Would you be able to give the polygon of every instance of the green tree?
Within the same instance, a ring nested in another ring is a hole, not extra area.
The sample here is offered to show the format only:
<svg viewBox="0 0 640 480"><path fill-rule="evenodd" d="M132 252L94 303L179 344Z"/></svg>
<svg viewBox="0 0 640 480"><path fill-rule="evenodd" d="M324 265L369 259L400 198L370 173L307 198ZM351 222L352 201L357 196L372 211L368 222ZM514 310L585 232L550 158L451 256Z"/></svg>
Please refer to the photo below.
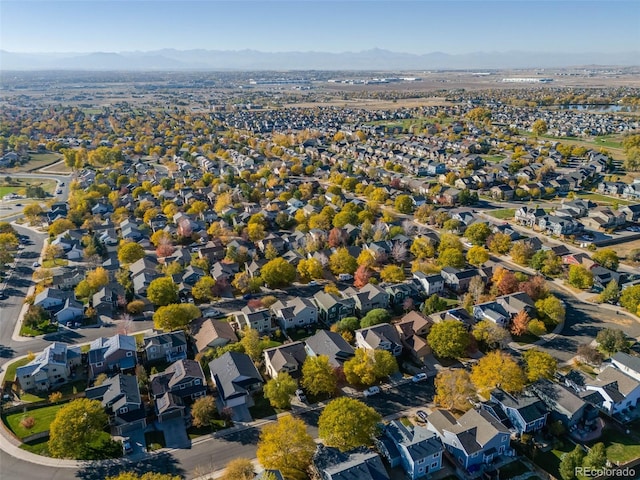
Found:
<svg viewBox="0 0 640 480"><path fill-rule="evenodd" d="M69 230L72 230L76 228L75 224L71 221L67 219L63 218L58 219L53 221L48 229L48 233L50 237L54 237Z"/></svg>
<svg viewBox="0 0 640 480"><path fill-rule="evenodd" d="M297 270L300 277L301 282L306 283L313 279L319 279L323 278L323 268L322 264L318 259L314 258L308 259L303 259L298 263Z"/></svg>
<svg viewBox="0 0 640 480"><path fill-rule="evenodd" d="M601 303L612 303L618 300L620 296L620 289L616 280L611 280L607 285L603 291L599 295L597 300Z"/></svg>
<svg viewBox="0 0 640 480"><path fill-rule="evenodd" d="M215 293L216 281L210 276L203 276L193 285L192 290L192 294L195 299L203 301L209 300L211 301L218 297Z"/></svg>
<svg viewBox="0 0 640 480"><path fill-rule="evenodd" d="M445 299L440 298L437 294L433 294L425 301L423 306L422 313L426 315L431 315L431 314L446 310L448 308L448 304Z"/></svg>
<svg viewBox="0 0 640 480"><path fill-rule="evenodd" d="M488 349L493 349L505 346L510 339L508 331L490 320L482 320L473 327L472 334L477 341L483 343Z"/></svg>
<svg viewBox="0 0 640 480"><path fill-rule="evenodd" d="M609 248L605 248L601 250L596 252L592 256L593 260L603 267L616 271L618 267L619 263L619 258L615 250Z"/></svg>
<svg viewBox="0 0 640 480"><path fill-rule="evenodd" d="M398 195L395 200L394 205L395 209L399 212L403 214L410 214L413 210L414 207L412 198L408 195Z"/></svg>
<svg viewBox="0 0 640 480"><path fill-rule="evenodd" d="M461 412L465 412L472 407L471 401L475 399L476 395L475 388L472 383L468 372L463 369L448 369L446 370L441 370L437 375L435 379L435 393L434 402L439 406L449 410L453 410Z"/></svg>
<svg viewBox="0 0 640 480"><path fill-rule="evenodd" d="M295 280L296 274L296 268L285 260L284 258L279 257L270 261L263 266L261 270L261 277L268 286L272 288L276 288L290 285Z"/></svg>
<svg viewBox="0 0 640 480"><path fill-rule="evenodd" d="M543 335L547 332L545 324L540 320L536 319L532 319L527 326L529 333L539 337Z"/></svg>
<svg viewBox="0 0 640 480"><path fill-rule="evenodd" d="M343 247L336 250L329 258L329 266L334 275L345 274L353 274L356 270L358 266L357 260L353 257L345 247Z"/></svg>
<svg viewBox="0 0 640 480"><path fill-rule="evenodd" d="M322 394L333 395L337 387L337 378L327 356L323 355L317 356L308 356L303 363L302 372L302 386L312 395L317 396Z"/></svg>
<svg viewBox="0 0 640 480"><path fill-rule="evenodd" d="M361 320L360 323L360 328L367 328L378 324L390 322L391 318L391 314L385 309L379 308L370 310Z"/></svg>
<svg viewBox="0 0 640 480"><path fill-rule="evenodd" d="M552 379L557 369L557 360L547 353L535 349L531 349L524 352L523 357L525 361L525 371L527 378L530 382L535 382L541 378Z"/></svg>
<svg viewBox="0 0 640 480"><path fill-rule="evenodd" d="M603 442L599 442L594 445L591 448L584 459L583 466L590 467L596 469L602 468L606 466L607 459L606 448Z"/></svg>
<svg viewBox="0 0 640 480"><path fill-rule="evenodd" d="M291 397L295 392L297 388L297 382L286 372L280 372L276 377L269 380L264 387L264 396L269 400L271 405L276 408L283 409L289 408L291 405Z"/></svg>
<svg viewBox="0 0 640 480"><path fill-rule="evenodd" d="M508 393L518 393L524 388L525 380L525 375L518 363L510 356L498 350L489 353L478 361L478 363L472 368L471 379L479 393L484 396L492 390L499 386Z"/></svg>
<svg viewBox="0 0 640 480"><path fill-rule="evenodd" d="M85 446L93 443L99 438L104 429L108 424L108 418L100 401L81 398L64 405L57 413L50 426L50 435L48 444L49 453L56 458L67 458L76 459L81 457Z"/></svg>
<svg viewBox="0 0 640 480"><path fill-rule="evenodd" d="M596 341L598 344L598 349L604 353L612 355L619 351L627 352L629 348L629 343L624 332L620 330L607 328L599 331L596 337Z"/></svg>
<svg viewBox="0 0 640 480"><path fill-rule="evenodd" d="M402 267L397 265L386 265L380 273L380 278L385 282L394 283L401 282L405 280L405 276L404 271Z"/></svg>
<svg viewBox="0 0 640 480"><path fill-rule="evenodd" d="M358 447L371 445L378 430L378 423L383 419L375 410L358 400L347 397L341 397L330 402L325 408L320 416L318 423L319 435L328 446L336 447L342 451L347 451Z"/></svg>
<svg viewBox="0 0 640 480"><path fill-rule="evenodd" d="M474 223L468 227L465 231L465 237L472 243L479 246L484 245L487 239L492 233L490 227L485 223Z"/></svg>
<svg viewBox="0 0 640 480"><path fill-rule="evenodd" d="M243 331L242 337L239 343L244 347L244 351L251 357L251 359L255 362L259 361L262 355L263 350L264 350L260 340L258 331L255 329L247 327Z"/></svg>
<svg viewBox="0 0 640 480"><path fill-rule="evenodd" d="M449 249L453 249L457 250L461 252L463 251L463 246L461 241L459 237L453 234L449 233L445 233L440 236L440 242L438 246L438 251L443 252Z"/></svg>
<svg viewBox="0 0 640 480"><path fill-rule="evenodd" d="M447 358L458 358L462 356L469 344L470 340L469 335L462 323L455 320L448 320L434 324L431 328L427 337L427 341L436 356Z"/></svg>
<svg viewBox="0 0 640 480"><path fill-rule="evenodd" d="M566 314L565 308L562 302L556 296L550 295L545 298L539 300L534 304L538 313L552 321L553 323L557 324L564 321Z"/></svg>
<svg viewBox="0 0 640 480"><path fill-rule="evenodd" d="M263 468L280 470L286 479L301 480L307 478L306 473L316 448L313 438L308 434L305 423L301 420L288 415L279 418L277 422L266 425L261 431L257 451L257 457Z"/></svg>
<svg viewBox="0 0 640 480"><path fill-rule="evenodd" d="M206 397L201 397L196 400L191 407L192 422L195 427L209 427L213 425L216 414L216 407L214 398L210 396L204 396Z"/></svg>
<svg viewBox="0 0 640 480"><path fill-rule="evenodd" d="M480 246L473 246L468 250L466 258L468 263L472 265L479 266L485 263L489 260L489 253L484 247Z"/></svg>
<svg viewBox="0 0 640 480"><path fill-rule="evenodd" d="M569 284L577 288L582 289L587 289L593 287L593 274L590 270L585 267L581 265L571 265L569 269L568 280Z"/></svg>
<svg viewBox="0 0 640 480"><path fill-rule="evenodd" d="M620 299L620 304L629 311L635 314L635 313L639 311L640 303L640 285L637 285L626 288L621 292Z"/></svg>
<svg viewBox="0 0 640 480"><path fill-rule="evenodd" d="M144 248L140 245L134 242L126 242L119 247L118 254L118 258L121 264L129 265L144 257L145 253Z"/></svg>
<svg viewBox="0 0 640 480"><path fill-rule="evenodd" d="M221 478L221 480L253 480L255 477L254 467L251 460L244 458L238 458L230 461L226 466Z"/></svg>
<svg viewBox="0 0 640 480"><path fill-rule="evenodd" d="M353 385L370 386L387 377L398 370L397 361L390 352L383 350L371 350L359 348L355 350L355 356L345 362L343 368L347 381Z"/></svg>
<svg viewBox="0 0 640 480"><path fill-rule="evenodd" d="M171 277L160 277L151 281L147 289L147 298L154 304L160 306L164 306L178 302L178 286L176 285Z"/></svg>
<svg viewBox="0 0 640 480"><path fill-rule="evenodd" d="M201 315L199 308L191 304L170 304L157 309L153 316L154 326L155 328L166 331L170 331L182 329L186 329L189 323L196 318L200 317Z"/></svg>
<svg viewBox="0 0 640 480"><path fill-rule="evenodd" d="M438 264L443 267L447 267L462 268L465 266L465 257L461 251L453 248L449 248L441 252L438 257Z"/></svg>
<svg viewBox="0 0 640 480"><path fill-rule="evenodd" d="M413 242L410 248L410 252L418 259L433 258L435 255L435 248L430 238L424 237L416 237Z"/></svg>
<svg viewBox="0 0 640 480"><path fill-rule="evenodd" d="M576 469L582 465L584 454L582 448L578 445L576 445L573 451L568 453L564 454L561 460L559 467L559 472L563 480L572 480L576 478Z"/></svg>
<svg viewBox="0 0 640 480"><path fill-rule="evenodd" d="M511 257L514 262L520 265L527 265L530 259L533 254L533 252L529 244L523 241L513 242L510 252Z"/></svg>

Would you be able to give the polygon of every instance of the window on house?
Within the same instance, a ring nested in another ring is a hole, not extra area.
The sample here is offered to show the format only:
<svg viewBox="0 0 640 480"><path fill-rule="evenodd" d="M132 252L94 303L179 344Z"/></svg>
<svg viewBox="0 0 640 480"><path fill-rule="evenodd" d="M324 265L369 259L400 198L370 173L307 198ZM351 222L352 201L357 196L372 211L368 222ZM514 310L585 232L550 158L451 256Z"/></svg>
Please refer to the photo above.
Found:
<svg viewBox="0 0 640 480"><path fill-rule="evenodd" d="M129 357L131 357L133 354L133 352L129 351L127 353L126 351L126 356Z"/></svg>
<svg viewBox="0 0 640 480"><path fill-rule="evenodd" d="M435 461L433 464L432 462L431 468L436 468L438 465L437 461L436 463Z"/></svg>
<svg viewBox="0 0 640 480"><path fill-rule="evenodd" d="M103 366L103 362L97 362L96 365L96 367L101 367Z"/></svg>
<svg viewBox="0 0 640 480"><path fill-rule="evenodd" d="M128 407L123 407L119 409L119 413L123 414L128 412Z"/></svg>
<svg viewBox="0 0 640 480"><path fill-rule="evenodd" d="M185 389L186 385L185 384L181 384L180 387L180 389Z"/></svg>
<svg viewBox="0 0 640 480"><path fill-rule="evenodd" d="M200 379L194 379L194 385L200 385L201 382Z"/></svg>

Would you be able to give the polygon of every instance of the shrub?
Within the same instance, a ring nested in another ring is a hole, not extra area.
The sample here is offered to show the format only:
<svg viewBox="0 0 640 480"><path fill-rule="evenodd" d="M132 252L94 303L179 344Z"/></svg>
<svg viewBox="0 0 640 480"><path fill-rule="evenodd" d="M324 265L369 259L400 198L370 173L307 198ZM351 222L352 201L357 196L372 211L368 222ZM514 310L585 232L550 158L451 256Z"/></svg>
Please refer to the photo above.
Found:
<svg viewBox="0 0 640 480"><path fill-rule="evenodd" d="M25 429L28 430L32 429L35 425L37 420L33 417L29 416L24 418L20 421L20 425Z"/></svg>

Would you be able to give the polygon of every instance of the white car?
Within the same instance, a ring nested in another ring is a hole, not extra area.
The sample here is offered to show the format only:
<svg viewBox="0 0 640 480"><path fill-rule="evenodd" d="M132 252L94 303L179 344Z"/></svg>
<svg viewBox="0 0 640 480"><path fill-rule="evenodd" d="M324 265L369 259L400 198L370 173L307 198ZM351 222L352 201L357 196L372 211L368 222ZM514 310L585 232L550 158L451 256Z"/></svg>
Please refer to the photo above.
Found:
<svg viewBox="0 0 640 480"><path fill-rule="evenodd" d="M428 378L426 373L419 373L415 375L414 375L411 380L415 383L423 381L427 379Z"/></svg>
<svg viewBox="0 0 640 480"><path fill-rule="evenodd" d="M39 262L34 262L32 265L33 268L37 268L41 266Z"/></svg>
<svg viewBox="0 0 640 480"><path fill-rule="evenodd" d="M380 393L381 391L379 387L377 386L373 386L364 390L363 394L365 397L369 397Z"/></svg>

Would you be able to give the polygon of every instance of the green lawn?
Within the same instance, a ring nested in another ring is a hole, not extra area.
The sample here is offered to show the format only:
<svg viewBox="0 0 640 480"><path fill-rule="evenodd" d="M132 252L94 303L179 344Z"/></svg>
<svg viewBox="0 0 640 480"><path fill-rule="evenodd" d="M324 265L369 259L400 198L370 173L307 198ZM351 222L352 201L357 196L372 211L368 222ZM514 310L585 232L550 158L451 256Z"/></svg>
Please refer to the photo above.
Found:
<svg viewBox="0 0 640 480"><path fill-rule="evenodd" d="M15 381L16 372L17 368L26 365L30 360L25 357L14 362L8 365L6 369L4 380L7 381Z"/></svg>
<svg viewBox="0 0 640 480"><path fill-rule="evenodd" d="M48 445L48 437L43 439L37 440L32 442L20 444L20 448L22 449L38 455L45 456L49 456Z"/></svg>
<svg viewBox="0 0 640 480"><path fill-rule="evenodd" d="M53 260L43 260L42 267L45 268L51 268L63 266L67 266L69 262L65 259L55 259Z"/></svg>
<svg viewBox="0 0 640 480"><path fill-rule="evenodd" d="M604 204L611 205L615 203L622 205L629 205L635 202L617 198L607 196L592 192L580 192L577 197L590 200L594 202Z"/></svg>
<svg viewBox="0 0 640 480"><path fill-rule="evenodd" d="M485 154L487 155L481 155L482 158L487 162L499 163L500 162L506 158L506 156L502 155L491 155Z"/></svg>
<svg viewBox="0 0 640 480"><path fill-rule="evenodd" d="M615 462L625 463L637 458L640 458L640 443L634 438L621 432L612 428L605 428L601 437L601 438L593 443L602 442L606 445L607 457L610 461Z"/></svg>
<svg viewBox="0 0 640 480"><path fill-rule="evenodd" d="M48 406L28 411L27 413L21 412L11 414L2 418L8 426L19 438L23 438L29 435L42 432L49 430L50 423L53 421L58 411L62 408L63 404L57 404L59 405ZM32 417L36 420L34 426L29 430L25 429L20 423L23 419L28 417Z"/></svg>
<svg viewBox="0 0 640 480"><path fill-rule="evenodd" d="M559 471L559 467L562 455L573 450L574 446L569 442L565 442L561 448L552 450L547 452L538 452L535 457L534 462L541 468L550 474L557 478L561 478Z"/></svg>
<svg viewBox="0 0 640 480"><path fill-rule="evenodd" d="M63 398L82 392L87 388L87 379L80 379L75 381L56 387L49 392L44 392L26 393L20 396L20 400L24 402L35 402L47 400L50 394L54 392L62 392Z"/></svg>
<svg viewBox="0 0 640 480"><path fill-rule="evenodd" d="M214 420L213 425L206 427L196 427L192 426L188 428L187 432L190 439L196 438L200 436L207 435L223 429L227 427L224 420Z"/></svg>
<svg viewBox="0 0 640 480"><path fill-rule="evenodd" d="M10 193L13 193L23 187L13 186L0 186L0 197L4 196Z"/></svg>
<svg viewBox="0 0 640 480"><path fill-rule="evenodd" d="M496 218L501 219L506 219L513 218L515 214L515 209L511 208L506 208L504 209L503 209L488 211L486 213Z"/></svg>
<svg viewBox="0 0 640 480"><path fill-rule="evenodd" d="M55 153L29 153L29 161L23 165L20 165L11 169L11 172L23 172L41 168L45 166L56 162L63 158L61 154Z"/></svg>
<svg viewBox="0 0 640 480"><path fill-rule="evenodd" d="M58 331L58 323L50 323L45 326L47 327L39 328L35 328L25 325L21 325L20 334L22 336L33 337L49 333L53 333Z"/></svg>
<svg viewBox="0 0 640 480"><path fill-rule="evenodd" d="M526 333L520 336L512 335L512 339L520 345L524 345L533 343L540 339L539 338L539 337L530 333Z"/></svg>
<svg viewBox="0 0 640 480"><path fill-rule="evenodd" d="M254 399L255 405L249 408L251 415L256 419L264 418L276 415L279 412L271 406L268 399L265 398L261 392L255 394Z"/></svg>

